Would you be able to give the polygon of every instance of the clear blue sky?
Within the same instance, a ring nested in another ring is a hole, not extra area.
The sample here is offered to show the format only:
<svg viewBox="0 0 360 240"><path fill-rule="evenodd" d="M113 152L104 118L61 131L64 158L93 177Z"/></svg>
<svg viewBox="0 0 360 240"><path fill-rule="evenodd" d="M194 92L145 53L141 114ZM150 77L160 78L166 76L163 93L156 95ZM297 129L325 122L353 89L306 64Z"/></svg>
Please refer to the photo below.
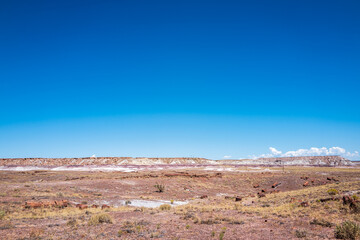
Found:
<svg viewBox="0 0 360 240"><path fill-rule="evenodd" d="M20 1L2 0L0 7L0 157L74 157L95 155L100 156L195 156L219 159L226 155L239 158L266 153L270 146L285 151L314 147L341 147L351 152L360 151L360 1L311 0L299 1L183 1L90 1Z"/></svg>

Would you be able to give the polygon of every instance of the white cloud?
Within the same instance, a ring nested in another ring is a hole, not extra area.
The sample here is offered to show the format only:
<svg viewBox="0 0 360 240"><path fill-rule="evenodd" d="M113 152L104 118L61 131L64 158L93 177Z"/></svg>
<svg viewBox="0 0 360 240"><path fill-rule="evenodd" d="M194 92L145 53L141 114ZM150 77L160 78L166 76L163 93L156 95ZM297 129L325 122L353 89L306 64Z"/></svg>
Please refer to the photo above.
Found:
<svg viewBox="0 0 360 240"><path fill-rule="evenodd" d="M96 155L94 154L90 157L92 158L96 158Z"/></svg>
<svg viewBox="0 0 360 240"><path fill-rule="evenodd" d="M233 156L226 155L222 157L225 159L229 159Z"/></svg>
<svg viewBox="0 0 360 240"><path fill-rule="evenodd" d="M358 151L351 152L347 151L343 148L339 147L332 147L328 148L324 147L320 148L312 147L308 149L300 149L283 153L284 152L280 151L273 147L269 147L270 153L264 154L262 154L258 156L251 156L254 158L259 158L280 157L286 157L307 156L319 156L334 155L338 155L351 159L356 159L360 158L360 155Z"/></svg>

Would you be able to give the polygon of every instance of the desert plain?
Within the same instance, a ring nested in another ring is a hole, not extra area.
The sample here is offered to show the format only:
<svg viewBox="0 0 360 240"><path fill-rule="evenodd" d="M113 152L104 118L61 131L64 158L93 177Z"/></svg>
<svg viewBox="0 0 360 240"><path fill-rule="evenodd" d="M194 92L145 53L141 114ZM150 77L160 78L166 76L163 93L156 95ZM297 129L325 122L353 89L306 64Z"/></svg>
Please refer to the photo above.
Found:
<svg viewBox="0 0 360 240"><path fill-rule="evenodd" d="M341 237L338 227L347 222L360 224L360 169L359 165L341 166L303 166L279 165L259 166L226 164L210 165L179 165L123 166L122 170L112 171L107 167L91 169L74 168L70 169L19 169L3 168L0 172L0 239L167 239L172 240L179 239L335 239Z"/></svg>

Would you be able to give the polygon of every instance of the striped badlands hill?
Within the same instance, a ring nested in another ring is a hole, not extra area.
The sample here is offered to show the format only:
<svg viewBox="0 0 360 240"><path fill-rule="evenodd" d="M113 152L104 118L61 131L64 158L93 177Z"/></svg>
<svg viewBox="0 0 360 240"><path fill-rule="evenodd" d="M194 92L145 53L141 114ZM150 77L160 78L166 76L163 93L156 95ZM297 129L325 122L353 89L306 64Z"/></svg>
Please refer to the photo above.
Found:
<svg viewBox="0 0 360 240"><path fill-rule="evenodd" d="M220 164L243 165L311 165L334 166L345 166L354 165L348 160L339 156L304 156L302 157L265 158L234 160L211 160L203 158L145 158L115 157L67 158L16 158L0 159L0 166L7 166L11 165L22 166L47 166L92 165L215 165Z"/></svg>
<svg viewBox="0 0 360 240"><path fill-rule="evenodd" d="M289 157L267 158L250 159L236 160L224 160L224 163L232 164L251 165L283 165L281 164L288 165L305 165L336 166L348 166L354 164L349 160L340 156L299 156L297 157Z"/></svg>
<svg viewBox="0 0 360 240"><path fill-rule="evenodd" d="M114 157L93 157L89 158L16 158L0 159L0 165L4 166L7 165L21 165L44 166L52 166L75 165L170 165L174 164L179 165L186 164L203 165L214 164L214 161L203 158L148 158Z"/></svg>

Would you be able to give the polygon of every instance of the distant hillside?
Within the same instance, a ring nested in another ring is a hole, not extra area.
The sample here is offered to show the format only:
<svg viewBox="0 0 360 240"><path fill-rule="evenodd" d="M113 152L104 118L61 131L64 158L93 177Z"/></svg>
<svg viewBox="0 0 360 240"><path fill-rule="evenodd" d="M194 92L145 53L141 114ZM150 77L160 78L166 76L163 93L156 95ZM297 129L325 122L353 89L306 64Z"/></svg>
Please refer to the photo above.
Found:
<svg viewBox="0 0 360 240"><path fill-rule="evenodd" d="M211 160L203 158L150 158L142 157L144 158L120 157L107 157L75 158L24 158L0 159L0 165L3 166L15 165L36 166L52 166L75 165L214 165L221 164L244 165L309 165L332 166L345 166L354 165L351 161L339 156L303 156L301 157L264 158L254 159L230 160Z"/></svg>
<svg viewBox="0 0 360 240"><path fill-rule="evenodd" d="M250 159L234 160L222 160L222 162L229 164L253 165L283 165L281 164L288 165L318 165L325 166L323 165L336 166L344 166L353 165L351 161L347 159L340 156L300 156L298 157L289 157L267 158Z"/></svg>
<svg viewBox="0 0 360 240"><path fill-rule="evenodd" d="M214 161L203 158L151 158L141 157L137 158L127 157L93 157L89 158L25 158L3 159L0 160L0 165L22 165L45 166L51 166L74 165L139 165L178 164L214 164Z"/></svg>

